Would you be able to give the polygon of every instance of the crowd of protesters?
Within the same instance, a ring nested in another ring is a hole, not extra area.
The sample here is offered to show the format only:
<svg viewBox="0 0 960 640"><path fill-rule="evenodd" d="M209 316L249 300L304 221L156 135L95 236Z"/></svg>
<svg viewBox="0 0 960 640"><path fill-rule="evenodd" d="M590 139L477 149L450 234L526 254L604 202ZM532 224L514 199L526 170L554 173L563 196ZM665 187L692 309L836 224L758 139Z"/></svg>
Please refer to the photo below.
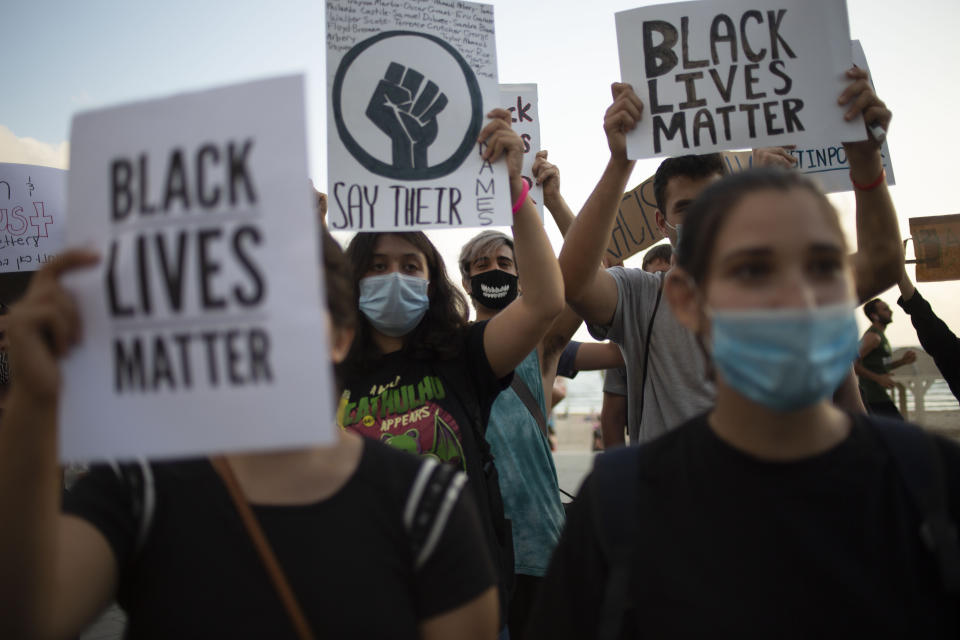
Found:
<svg viewBox="0 0 960 640"><path fill-rule="evenodd" d="M521 173L524 145L506 110L492 110L479 137L486 161L506 164L514 215L511 235L486 230L463 245L458 266L464 297L432 241L422 232L358 233L344 252L321 224L327 327L339 406L336 443L330 447L93 468L64 492L57 457L60 362L83 336L76 304L60 283L62 275L93 265L99 256L72 249L36 273L22 297L5 316L0 383L9 371L0 435L0 637L71 638L115 599L128 614L128 637L254 637L525 638L906 636L955 638L960 631L960 549L954 524L960 514L960 448L901 421L888 395L890 369L915 357L893 362L883 332L893 313L876 295L900 282L901 304L954 393L960 392L960 342L906 277L899 229L875 137L844 145L856 201L857 251L851 254L833 207L817 187L791 170L792 156L782 149L757 149L752 170L729 176L719 154L666 158L655 175L656 225L668 242L646 253L641 270L603 263L611 228L635 166L626 154L626 137L645 113L631 85L615 83L602 126L611 155L594 190L575 216L560 193L559 170L540 152L532 173L565 240L557 257ZM555 377L584 369L609 369L601 421L606 448L568 512L561 503L546 424ZM865 71L853 67L839 101L846 113L887 130L892 114L871 90ZM582 321L604 345L567 344ZM854 309L862 302L872 327L859 341Z"/></svg>

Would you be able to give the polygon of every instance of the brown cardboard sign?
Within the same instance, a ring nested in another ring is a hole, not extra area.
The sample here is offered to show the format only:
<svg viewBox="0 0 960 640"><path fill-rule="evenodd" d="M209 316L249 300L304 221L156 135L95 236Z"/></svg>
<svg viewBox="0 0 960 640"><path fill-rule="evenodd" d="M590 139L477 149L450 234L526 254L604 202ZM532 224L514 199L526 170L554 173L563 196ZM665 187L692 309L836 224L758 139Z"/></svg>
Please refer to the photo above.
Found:
<svg viewBox="0 0 960 640"><path fill-rule="evenodd" d="M607 249L608 256L615 261L622 261L658 242L664 237L656 226L655 213L657 209L654 196L653 183L653 175L636 187L623 195Z"/></svg>
<svg viewBox="0 0 960 640"><path fill-rule="evenodd" d="M909 224L917 258L916 278L920 282L945 281L960 279L960 214L909 218Z"/></svg>

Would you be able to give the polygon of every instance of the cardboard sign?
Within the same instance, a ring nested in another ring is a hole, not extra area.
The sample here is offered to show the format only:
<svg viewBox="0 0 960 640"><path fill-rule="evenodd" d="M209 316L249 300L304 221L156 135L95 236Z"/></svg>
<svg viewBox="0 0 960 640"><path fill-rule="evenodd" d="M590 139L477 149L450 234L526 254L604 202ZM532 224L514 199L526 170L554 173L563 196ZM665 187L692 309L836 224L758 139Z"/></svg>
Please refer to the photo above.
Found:
<svg viewBox="0 0 960 640"><path fill-rule="evenodd" d="M530 196L536 204L541 219L544 215L544 207L542 186L536 184L533 179L532 168L536 154L541 148L541 142L539 122L537 84L500 84L501 104L513 114L512 127L521 137L524 143L524 149L525 153L522 172L524 178L530 185Z"/></svg>
<svg viewBox="0 0 960 640"><path fill-rule="evenodd" d="M632 159L791 144L813 147L867 138L861 117L846 123L836 99L848 83L843 73L851 66L849 29L844 0L785 0L774 7L758 0L704 0L653 5L615 14L622 79L632 85L646 107L638 126L627 136L628 156Z"/></svg>
<svg viewBox="0 0 960 640"><path fill-rule="evenodd" d="M467 2L450 3L443 0L409 0L401 5L393 3L358 4L352 0L328 0L326 7L329 142L328 224L332 230L381 231L508 225L512 223L510 190L505 162L485 163L477 137L487 121L485 114L500 103L492 6Z"/></svg>
<svg viewBox="0 0 960 640"><path fill-rule="evenodd" d="M185 456L221 451L295 447L332 441L335 436L328 346L321 311L316 224L306 162L303 77L289 76L84 113L73 118L67 245L95 247L103 257L97 267L71 274L64 280L79 303L85 339L63 363L64 385L60 409L62 461L108 458Z"/></svg>
<svg viewBox="0 0 960 640"><path fill-rule="evenodd" d="M22 164L0 163L0 273L37 270L54 256L63 246L66 179L66 170Z"/></svg>
<svg viewBox="0 0 960 640"><path fill-rule="evenodd" d="M622 261L651 246L664 238L656 225L655 212L657 208L654 194L653 175L636 187L623 195L606 253L616 261Z"/></svg>
<svg viewBox="0 0 960 640"><path fill-rule="evenodd" d="M917 259L916 268L916 277L919 282L948 281L960 279L960 214L909 218L910 232L913 240Z"/></svg>
<svg viewBox="0 0 960 640"><path fill-rule="evenodd" d="M655 221L656 202L653 187L653 175L623 196L607 251L612 258L622 261L658 242L664 238L660 233ZM851 191L852 187L849 177L849 167L842 145L813 149L794 149L789 152L799 159L795 169L818 183L824 193ZM753 166L753 151L724 151L721 155L729 173L740 172ZM881 151L884 166L887 170L887 181L890 186L895 183L885 141ZM825 169L824 165L836 165Z"/></svg>

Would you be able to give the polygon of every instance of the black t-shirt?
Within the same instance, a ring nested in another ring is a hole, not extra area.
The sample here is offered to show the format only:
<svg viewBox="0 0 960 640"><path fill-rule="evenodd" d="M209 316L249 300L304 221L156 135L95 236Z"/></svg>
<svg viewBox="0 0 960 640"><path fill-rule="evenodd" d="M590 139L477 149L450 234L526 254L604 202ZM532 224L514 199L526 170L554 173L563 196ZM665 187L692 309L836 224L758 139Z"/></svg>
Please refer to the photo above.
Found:
<svg viewBox="0 0 960 640"><path fill-rule="evenodd" d="M419 571L414 569L413 551L401 515L421 461L372 442L365 442L358 468L344 486L330 498L305 506L254 505L253 509L317 638L417 638L417 623L468 602L496 583L491 562L483 547L476 511L466 491L455 504L436 549ZM88 520L106 537L117 559L120 572L117 600L129 615L128 638L294 637L292 626L222 482L206 459L152 465L157 503L149 535L140 551L135 550L139 522L132 510L132 493L109 467L96 467L65 496L64 511Z"/></svg>
<svg viewBox="0 0 960 640"><path fill-rule="evenodd" d="M428 361L417 359L402 351L390 353L371 364L363 374L346 380L339 419L343 428L420 456L431 456L465 471L485 524L491 551L500 567L504 566L502 559L497 558L505 544L512 544L510 534L502 530L503 509L496 478L485 472L479 446L486 446L484 438L491 407L498 394L511 383L512 374L498 379L490 367L483 344L486 322L469 324L460 333L459 355L453 359Z"/></svg>
<svg viewBox="0 0 960 640"><path fill-rule="evenodd" d="M795 462L763 462L736 449L718 438L702 415L645 446L640 452L639 521L628 601L633 608L625 617L623 637L751 637L764 638L957 637L958 602L949 598L942 589L932 556L921 544L918 515L892 459L865 417L857 417L848 439L823 454ZM593 482L585 481L545 579L529 629L536 638L584 638L595 637L608 571L595 529ZM947 476L949 503L954 520L960 523L960 448L954 443L938 438Z"/></svg>

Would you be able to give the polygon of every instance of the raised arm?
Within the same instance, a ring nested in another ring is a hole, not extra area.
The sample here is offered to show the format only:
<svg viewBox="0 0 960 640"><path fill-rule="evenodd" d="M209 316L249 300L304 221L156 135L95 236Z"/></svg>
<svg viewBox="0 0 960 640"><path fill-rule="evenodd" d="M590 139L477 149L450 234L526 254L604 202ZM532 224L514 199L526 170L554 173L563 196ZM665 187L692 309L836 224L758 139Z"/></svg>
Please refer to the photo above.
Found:
<svg viewBox="0 0 960 640"><path fill-rule="evenodd" d="M852 256L857 293L861 303L870 300L896 283L904 260L897 217L882 171L881 144L870 135L866 141L843 144L850 166L850 175L856 199L856 222L858 251ZM851 83L840 96L839 103L848 107L844 117L849 120L862 113L866 126L879 125L887 132L893 115L871 89L866 71L855 67L846 72Z"/></svg>
<svg viewBox="0 0 960 640"><path fill-rule="evenodd" d="M583 320L568 304L551 326L542 342L541 365L544 389L550 388L556 375L560 356L581 324ZM532 170L535 181L543 186L545 204L553 217L561 233L565 238L575 218L560 191L559 169L547 160L547 150L542 150L537 153ZM624 365L618 346L611 344L597 344L589 343L581 345L576 358L576 369L581 370L593 370Z"/></svg>
<svg viewBox="0 0 960 640"><path fill-rule="evenodd" d="M544 149L536 153L532 171L535 182L542 187L545 206L550 212L562 236L565 237L575 218L573 213L560 192L560 181L559 168L547 160L548 151Z"/></svg>
<svg viewBox="0 0 960 640"><path fill-rule="evenodd" d="M73 299L59 286L59 276L67 271L92 264L97 257L87 252L68 251L36 273L23 300L12 309L8 327L11 368L11 386L0 432L0 572L0 638L67 637L74 635L109 601L116 584L116 562L103 536L85 521L60 514L60 473L57 456L57 418L60 382L59 360L79 338L79 321Z"/></svg>
<svg viewBox="0 0 960 640"><path fill-rule="evenodd" d="M484 334L484 349L494 373L499 376L507 375L538 345L563 307L563 281L553 250L532 200L527 195L513 217L513 232L521 295L501 312L489 321ZM510 127L510 113L502 109L496 109L487 116L493 119L481 132L479 141L485 144L484 158L491 163L502 156L506 158L511 190L511 201L516 202L525 187L521 173L523 150L522 140Z"/></svg>
<svg viewBox="0 0 960 640"><path fill-rule="evenodd" d="M643 104L628 84L614 83L612 89L614 101L605 114L604 129L611 155L604 173L567 233L559 260L564 279L567 301L582 318L590 323L605 324L610 322L616 309L618 294L614 279L599 267L610 237L617 212L635 163L626 158L626 134L635 127L642 114Z"/></svg>
<svg viewBox="0 0 960 640"><path fill-rule="evenodd" d="M551 325L541 343L540 362L544 389L551 388L560 356L583 320L567 305ZM559 169L547 160L547 150L542 150L537 153L532 169L534 180L543 187L544 203L551 214L561 234L565 237L575 218L572 212L560 192L560 182Z"/></svg>

